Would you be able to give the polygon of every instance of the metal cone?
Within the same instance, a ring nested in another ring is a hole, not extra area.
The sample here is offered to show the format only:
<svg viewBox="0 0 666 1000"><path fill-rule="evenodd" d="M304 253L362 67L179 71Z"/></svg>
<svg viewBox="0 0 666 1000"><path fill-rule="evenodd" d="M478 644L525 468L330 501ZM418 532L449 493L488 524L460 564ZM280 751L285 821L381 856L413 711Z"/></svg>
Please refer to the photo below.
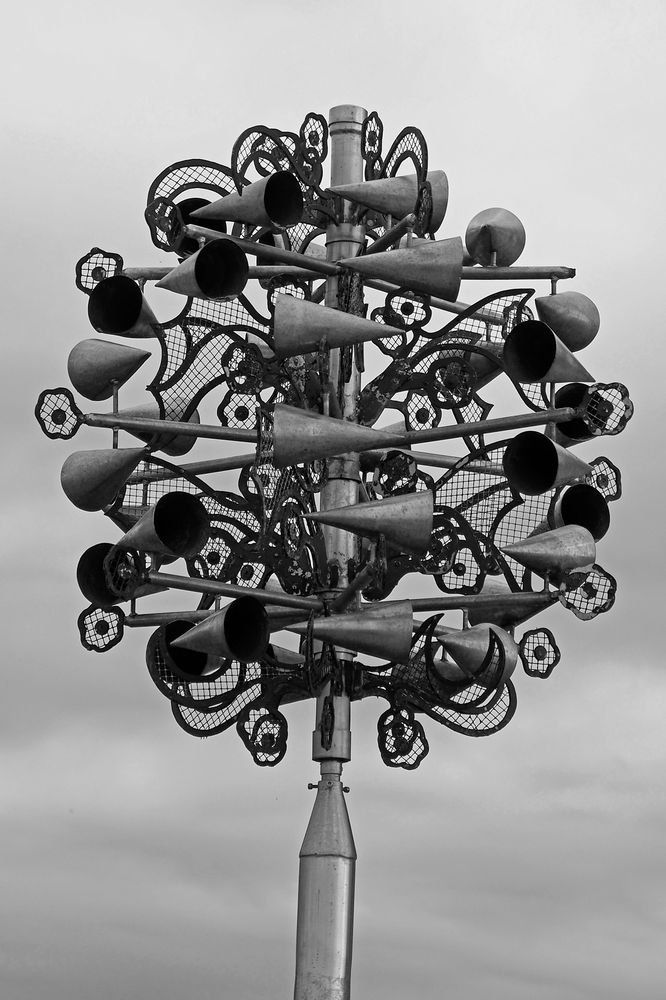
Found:
<svg viewBox="0 0 666 1000"><path fill-rule="evenodd" d="M592 485L585 483L577 483L562 491L548 517L535 528L531 535L542 534L554 528L570 525L578 525L587 529L596 542L605 536L610 525L609 505L601 493Z"/></svg>
<svg viewBox="0 0 666 1000"><path fill-rule="evenodd" d="M304 204L300 185L294 175L287 171L280 171L244 187L241 193L232 193L192 213L191 217L197 223L219 220L241 222L247 225L283 228L296 224L302 220L304 209Z"/></svg>
<svg viewBox="0 0 666 1000"><path fill-rule="evenodd" d="M503 628L511 628L542 612L557 599L557 592L548 590L536 592L512 592L504 579L486 577L481 591L477 596L477 606L468 610L468 621L471 626L490 622Z"/></svg>
<svg viewBox="0 0 666 1000"><path fill-rule="evenodd" d="M394 250L342 260L340 265L363 275L388 281L401 287L439 297L452 302L456 301L462 276L463 248L461 238L452 238L440 241L425 241L412 248Z"/></svg>
<svg viewBox="0 0 666 1000"><path fill-rule="evenodd" d="M282 404L276 404L274 411L273 438L274 455L273 462L279 468L352 452L357 452L396 445L395 436L347 421L334 418Z"/></svg>
<svg viewBox="0 0 666 1000"><path fill-rule="evenodd" d="M490 682L504 683L513 672L519 657L518 646L510 634L494 624L482 623L467 629L452 631L444 635L438 634L439 641L458 667L463 678L474 679L482 683L486 680ZM504 658L504 666L500 678L493 676L492 668L484 667L491 647L491 633L502 647ZM446 680L456 680L455 672L446 661L440 661L441 665L439 671Z"/></svg>
<svg viewBox="0 0 666 1000"><path fill-rule="evenodd" d="M433 520L433 494L429 489L380 501L327 510L306 516L310 520L334 526L365 536L384 535L389 543L404 552L421 556L430 544Z"/></svg>
<svg viewBox="0 0 666 1000"><path fill-rule="evenodd" d="M160 451L171 456L182 456L192 449L197 440L195 436L184 434L174 434L167 431L161 434L146 431L131 430L127 432L146 443L152 451ZM162 419L159 404L154 400L143 404L119 410L117 416L122 418L155 419ZM188 418L188 423L200 423L199 412L195 410Z"/></svg>
<svg viewBox="0 0 666 1000"><path fill-rule="evenodd" d="M206 542L210 530L208 514L201 500L189 493L181 491L173 491L162 496L125 534L118 544L123 548L132 548L141 551L179 558L189 558L197 554Z"/></svg>
<svg viewBox="0 0 666 1000"><path fill-rule="evenodd" d="M490 208L478 213L470 222L465 233L465 243L470 256L476 263L486 266L493 264L493 254L495 254L494 266L510 266L519 258L524 248L526 237L524 227L518 218L508 210L500 208Z"/></svg>
<svg viewBox="0 0 666 1000"><path fill-rule="evenodd" d="M68 499L79 509L90 511L102 510L112 502L131 474L146 456L145 449L100 449L96 450L74 452L66 459L61 471L61 485Z"/></svg>
<svg viewBox="0 0 666 1000"><path fill-rule="evenodd" d="M361 612L316 619L312 627L313 638L332 643L345 649L397 662L407 662L411 649L413 622L411 601L395 601L384 605L372 606ZM309 625L303 624L287 626L287 630L300 635L307 635Z"/></svg>
<svg viewBox="0 0 666 1000"><path fill-rule="evenodd" d="M232 602L219 612L215 613L173 641L171 645L180 649L192 650L232 659L245 663L254 662L264 657L267 649L270 635L267 615L261 603L252 597L242 597Z"/></svg>
<svg viewBox="0 0 666 1000"><path fill-rule="evenodd" d="M414 211L418 193L418 180L416 174L412 174L352 184L339 185L329 188L332 192L352 201L398 220ZM441 224L447 210L449 187L445 171L428 171L427 180L431 186L433 209L430 231L435 232Z"/></svg>
<svg viewBox="0 0 666 1000"><path fill-rule="evenodd" d="M575 357L566 345L558 338L550 327L541 321L529 320L518 324L512 329L505 341L503 353L504 368L513 380L521 383L550 382L593 382L594 378Z"/></svg>
<svg viewBox="0 0 666 1000"><path fill-rule="evenodd" d="M151 357L150 352L111 342L91 338L80 342L70 352L67 365L69 378L74 388L88 400L99 401L111 398L115 387L119 388Z"/></svg>
<svg viewBox="0 0 666 1000"><path fill-rule="evenodd" d="M544 533L526 538L521 541L502 548L503 553L529 569L539 574L555 573L559 575L593 565L596 558L596 548L593 536L587 529L578 525L567 525Z"/></svg>
<svg viewBox="0 0 666 1000"><path fill-rule="evenodd" d="M155 337L158 321L144 297L137 283L129 277L121 274L104 279L97 284L89 296L88 305L88 317L93 327L99 332L111 335L139 338Z"/></svg>
<svg viewBox="0 0 666 1000"><path fill-rule="evenodd" d="M249 266L245 254L233 241L222 238L210 242L186 259L157 283L157 287L186 295L208 299L220 299L233 298L242 292L248 280Z"/></svg>
<svg viewBox="0 0 666 1000"><path fill-rule="evenodd" d="M527 495L537 495L577 479L585 478L592 474L592 469L588 464L578 459L564 448L556 444L544 435L534 431L525 431L515 436L506 447L503 458L503 468L510 486L518 492Z"/></svg>
<svg viewBox="0 0 666 1000"><path fill-rule="evenodd" d="M534 300L539 318L549 325L562 342L572 351L577 352L590 344L598 332L600 325L600 317L598 309L591 299L579 292L567 291L548 296L539 297Z"/></svg>
<svg viewBox="0 0 666 1000"><path fill-rule="evenodd" d="M279 359L316 351L321 341L325 337L329 349L403 334L402 330L359 317L342 311L325 307L280 293L275 299L274 326L274 349Z"/></svg>

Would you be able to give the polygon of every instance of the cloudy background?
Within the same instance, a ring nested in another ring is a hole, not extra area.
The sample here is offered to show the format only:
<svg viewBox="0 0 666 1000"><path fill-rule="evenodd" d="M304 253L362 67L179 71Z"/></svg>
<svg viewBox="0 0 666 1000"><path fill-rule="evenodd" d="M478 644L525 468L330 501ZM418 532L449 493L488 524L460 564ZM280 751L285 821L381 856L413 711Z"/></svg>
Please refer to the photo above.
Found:
<svg viewBox="0 0 666 1000"><path fill-rule="evenodd" d="M141 218L149 183L170 162L193 155L227 163L235 137L251 123L297 131L306 113L355 102L381 114L387 143L408 123L424 129L432 167L447 170L452 192L442 236L459 234L476 211L498 203L520 215L528 233L524 262L566 264L579 269L573 287L593 297L602 313L602 331L583 359L600 381L626 381L638 409L624 436L580 449L590 459L605 453L623 470L624 499L612 507L613 529L599 547L599 560L620 582L614 610L584 624L560 607L548 615L564 656L550 681L518 676L518 713L505 731L486 740L470 740L425 721L432 752L415 774L384 768L374 743L379 702L367 701L353 710L354 760L344 771L359 855L353 984L355 997L530 1000L655 998L664 987L666 691L663 650L663 463L658 432L664 359L664 50L666 8L662 2L459 3L276 0L83 3L26 1L6 14L3 59L3 448L5 479L2 531L4 674L0 732L0 994L8 1000L287 998L292 992L298 850L310 808L312 704L287 708L291 735L287 757L274 771L255 767L234 732L201 742L180 731L144 668L144 634L133 632L104 656L83 652L75 621L84 604L73 573L85 547L112 535L101 516L72 509L58 486L59 467L73 448L100 447L107 437L86 430L72 445L43 438L31 413L40 389L65 383L69 348L91 333L73 279L74 262L94 244L121 252L131 264L163 263Z"/></svg>

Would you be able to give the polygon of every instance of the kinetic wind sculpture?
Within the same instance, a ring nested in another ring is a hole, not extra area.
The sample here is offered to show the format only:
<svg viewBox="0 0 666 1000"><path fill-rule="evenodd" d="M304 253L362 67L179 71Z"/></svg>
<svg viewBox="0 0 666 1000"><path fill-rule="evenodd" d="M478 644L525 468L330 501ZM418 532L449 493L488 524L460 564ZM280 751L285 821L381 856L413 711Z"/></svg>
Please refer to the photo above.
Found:
<svg viewBox="0 0 666 1000"><path fill-rule="evenodd" d="M145 216L155 246L178 256L169 267L127 267L120 255L95 248L77 263L76 284L87 297L90 322L104 338L83 340L70 353L68 369L73 386L86 400L114 400L111 413L83 413L66 387L42 392L35 413L48 437L70 438L82 424L112 429L112 448L71 454L61 472L68 499L84 510L102 510L124 534L86 550L78 564L78 584L90 604L78 619L82 643L88 650L108 650L121 640L125 626L157 626L146 647L149 672L183 730L208 737L234 725L258 765L275 765L286 753L287 721L280 706L312 697L317 703L312 757L321 763L322 781L301 856L296 997L348 996L355 852L340 783L342 763L350 759L349 701L377 695L389 703L378 721L378 745L386 765L414 769L429 750L420 714L468 736L490 735L508 724L517 706L511 675L519 661L529 676L547 678L561 656L549 628L515 629L557 601L583 620L609 610L615 595L615 579L596 562L596 545L609 527L609 504L621 495L619 472L606 457L579 458L572 446L621 431L633 411L624 385L597 383L575 355L598 333L600 315L587 296L557 287L576 273L571 267L515 267L526 240L521 222L507 210L492 208L475 215L462 238L434 239L447 211L448 183L443 171L429 172L426 143L419 129L404 128L385 156L379 116L347 104L306 118L298 135L258 126L245 131L233 146L230 168L205 160L184 160L162 171L150 188ZM143 337L158 343L162 357L145 406L119 410L118 390L151 356L126 342ZM459 286L478 279L551 282L529 307L533 288L510 288L467 305L458 301ZM201 595L197 608L175 613L137 612L138 600L167 587ZM154 455L183 456L199 438L248 443L248 452L179 465ZM515 386L520 414L493 419L480 391L502 374ZM171 321L158 323L142 291L151 282L187 298ZM432 578L432 598L390 600L393 589L411 572ZM456 438L465 444L464 457L420 450L414 446ZM232 469L239 474L235 492L217 490L208 477ZM214 392L219 424L200 423L197 406ZM336 926L312 902L324 885L336 907ZM384 368L362 386L367 344ZM253 277L267 293L263 311L243 294ZM298 651L272 643L272 634L285 630L300 637ZM382 293L383 302L366 316L365 287ZM143 447L118 447L119 429L141 439ZM163 570L183 557L188 575ZM331 181L322 186L330 142ZM487 435L511 431L517 435L488 442ZM456 628L444 618L462 612Z"/></svg>

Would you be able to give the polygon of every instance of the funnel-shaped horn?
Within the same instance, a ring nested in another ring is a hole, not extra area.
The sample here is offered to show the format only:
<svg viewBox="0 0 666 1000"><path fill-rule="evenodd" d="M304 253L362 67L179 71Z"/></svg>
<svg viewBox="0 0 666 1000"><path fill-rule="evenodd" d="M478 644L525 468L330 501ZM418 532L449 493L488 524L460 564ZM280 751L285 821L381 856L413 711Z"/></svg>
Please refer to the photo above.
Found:
<svg viewBox="0 0 666 1000"><path fill-rule="evenodd" d="M468 610L469 625L475 625L491 622L503 628L511 628L542 612L557 599L557 592L547 590L535 592L513 593L503 578L486 577L479 595L478 608L473 607Z"/></svg>
<svg viewBox="0 0 666 1000"><path fill-rule="evenodd" d="M506 447L503 458L503 469L510 486L518 492L527 495L538 495L556 487L590 475L592 471L590 466L556 444L544 435L534 431L525 431L513 438Z"/></svg>
<svg viewBox="0 0 666 1000"><path fill-rule="evenodd" d="M328 189L346 199L386 215L390 215L397 219L401 219L415 210L418 191L418 179L416 174L412 174L369 181L353 184L339 185ZM435 232L441 224L447 209L449 191L448 178L443 170L427 172L427 180L431 186L433 209L430 231Z"/></svg>
<svg viewBox="0 0 666 1000"><path fill-rule="evenodd" d="M402 334L401 330L338 310L325 307L284 294L275 296L274 327L274 350L279 359L316 351L322 338L326 338L327 348L334 348Z"/></svg>
<svg viewBox="0 0 666 1000"><path fill-rule="evenodd" d="M116 546L110 543L98 543L85 551L80 558L77 567L77 582L82 593L95 607L107 608L127 600L161 592L164 588L147 584L134 589L131 594L125 597L119 596L109 587L105 570L105 561Z"/></svg>
<svg viewBox="0 0 666 1000"><path fill-rule="evenodd" d="M569 421L558 423L555 428L555 441L563 447L568 447L590 439L593 435L586 421L581 417L577 417ZM554 397L554 407L561 407L568 406L576 408L582 405L589 391L586 385L579 383L572 383L558 389Z"/></svg>
<svg viewBox="0 0 666 1000"><path fill-rule="evenodd" d="M457 237L440 241L420 241L415 247L376 253L340 261L341 265L365 276L385 280L404 288L430 295L437 296L449 301L456 301L462 276L463 250L461 239Z"/></svg>
<svg viewBox="0 0 666 1000"><path fill-rule="evenodd" d="M600 324L599 310L591 299L579 292L568 291L547 296L539 297L534 300L539 318L549 325L562 342L573 352L579 351L591 343L598 332Z"/></svg>
<svg viewBox="0 0 666 1000"><path fill-rule="evenodd" d="M411 601L397 601L384 605L372 606L361 612L316 619L312 627L313 637L349 650L398 662L406 662L409 658L411 648L413 621ZM304 624L289 626L287 630L302 635L307 634L308 625Z"/></svg>
<svg viewBox="0 0 666 1000"><path fill-rule="evenodd" d="M203 503L191 494L179 491L173 491L161 497L120 540L119 545L124 548L131 548L146 552L179 558L189 558L198 553L207 540L209 532L209 518Z"/></svg>
<svg viewBox="0 0 666 1000"><path fill-rule="evenodd" d="M111 398L115 387L121 387L151 356L149 352L121 344L90 338L79 343L71 350L68 360L68 375L73 386L81 395L90 400L99 401Z"/></svg>
<svg viewBox="0 0 666 1000"><path fill-rule="evenodd" d="M468 225L465 236L466 248L473 261L484 266L510 266L519 258L524 248L526 237L524 228L520 220L512 212L501 208L489 208L476 214Z"/></svg>
<svg viewBox="0 0 666 1000"><path fill-rule="evenodd" d="M553 573L560 575L594 565L596 557L596 548L594 539L588 530L578 525L566 525L538 535L534 535L503 548L503 553L534 572L547 575Z"/></svg>
<svg viewBox="0 0 666 1000"><path fill-rule="evenodd" d="M394 436L352 422L329 417L283 404L276 404L274 411L273 436L274 464L279 468L352 452L357 452L396 445Z"/></svg>
<svg viewBox="0 0 666 1000"><path fill-rule="evenodd" d="M433 521L433 494L429 489L415 493L392 497L381 501L358 504L324 511L306 516L310 520L334 526L365 536L384 535L389 543L404 552L420 555L426 551L430 543Z"/></svg>
<svg viewBox="0 0 666 1000"><path fill-rule="evenodd" d="M180 650L190 650L236 660L243 663L254 662L264 657L270 637L267 614L262 604L252 596L237 599L218 612L213 614L202 622L172 641L171 646Z"/></svg>
<svg viewBox="0 0 666 1000"><path fill-rule="evenodd" d="M66 459L61 471L61 485L68 498L77 508L88 511L96 511L101 510L110 504L131 474L146 456L145 449L101 449L95 450L74 452Z"/></svg>
<svg viewBox="0 0 666 1000"><path fill-rule="evenodd" d="M528 320L516 325L507 336L504 346L503 357L505 369L514 381L522 383L547 382L594 381L593 377L580 363L569 349L545 323L535 320Z"/></svg>
<svg viewBox="0 0 666 1000"><path fill-rule="evenodd" d="M446 635L438 635L439 640L451 659L435 660L433 665L436 674L446 681L457 682L472 679L480 684L503 685L513 672L520 656L518 645L509 633L493 624L484 623L459 631L452 631ZM504 661L503 668L499 676L489 660L493 637L501 648Z"/></svg>
<svg viewBox="0 0 666 1000"><path fill-rule="evenodd" d="M244 187L240 194L232 193L192 213L193 220L204 223L219 220L239 222L253 226L271 226L275 228L284 228L302 221L304 210L304 203L300 184L294 175L287 171L279 171Z"/></svg>
<svg viewBox="0 0 666 1000"><path fill-rule="evenodd" d="M233 241L221 238L212 241L186 259L157 283L157 287L190 296L208 299L232 298L240 294L248 281L249 267L245 253Z"/></svg>
<svg viewBox="0 0 666 1000"><path fill-rule="evenodd" d="M192 435L170 433L166 431L159 434L133 430L127 432L146 443L152 451L160 451L171 456L180 456L185 454L193 448L197 439ZM150 401L144 404L119 410L117 415L122 418L161 419L162 415L158 403L154 401ZM189 423L200 423L199 412L195 410L188 418Z"/></svg>
<svg viewBox="0 0 666 1000"><path fill-rule="evenodd" d="M136 282L125 275L115 275L99 282L90 294L88 304L88 316L93 327L99 332L107 334L135 338L156 337L156 332L154 328L158 322Z"/></svg>
<svg viewBox="0 0 666 1000"><path fill-rule="evenodd" d="M572 525L578 525L587 529L596 542L605 536L610 525L609 505L603 495L594 487L587 483L577 483L561 491L547 518L532 532L532 535L542 534L554 528Z"/></svg>
<svg viewBox="0 0 666 1000"><path fill-rule="evenodd" d="M218 672L221 666L221 658L193 649L183 648L173 643L196 626L195 622L188 619L175 619L159 627L156 633L156 641L163 660L169 670L186 681L195 681L203 679ZM149 643L147 655L151 652Z"/></svg>

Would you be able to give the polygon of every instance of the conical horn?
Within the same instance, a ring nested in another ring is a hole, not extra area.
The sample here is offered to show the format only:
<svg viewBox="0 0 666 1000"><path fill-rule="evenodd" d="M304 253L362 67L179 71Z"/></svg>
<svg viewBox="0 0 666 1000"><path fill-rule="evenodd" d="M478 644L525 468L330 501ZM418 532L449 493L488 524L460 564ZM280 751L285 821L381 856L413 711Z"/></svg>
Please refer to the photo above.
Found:
<svg viewBox="0 0 666 1000"><path fill-rule="evenodd" d="M167 556L188 558L197 554L206 542L209 532L209 518L203 503L193 495L182 491L173 491L161 497L120 540L119 546Z"/></svg>
<svg viewBox="0 0 666 1000"><path fill-rule="evenodd" d="M534 535L502 548L503 553L538 574L564 574L594 565L596 557L596 548L593 536L587 529L577 525L566 525L538 535Z"/></svg>
<svg viewBox="0 0 666 1000"><path fill-rule="evenodd" d="M220 611L211 615L202 622L172 641L171 646L180 649L198 651L236 660L243 663L254 662L263 658L266 652L270 636L267 616L262 604L252 596L236 599Z"/></svg>
<svg viewBox="0 0 666 1000"><path fill-rule="evenodd" d="M361 612L316 619L312 626L312 634L315 639L334 644L348 650L398 662L406 662L409 658L411 648L413 621L411 601L397 601L384 605L372 606ZM308 625L304 624L289 626L286 630L302 635L308 634Z"/></svg>
<svg viewBox="0 0 666 1000"><path fill-rule="evenodd" d="M569 421L558 423L555 428L555 441L563 447L569 447L588 440L593 436L587 422L581 417L577 417ZM589 391L588 386L580 383L572 383L562 387L556 391L553 402L555 407L561 407L568 406L578 408L584 401Z"/></svg>
<svg viewBox="0 0 666 1000"><path fill-rule="evenodd" d="M74 452L66 459L61 471L61 485L68 499L79 509L90 511L102 510L112 502L131 474L146 456L145 449L100 449L96 450Z"/></svg>
<svg viewBox="0 0 666 1000"><path fill-rule="evenodd" d="M592 474L591 467L574 456L542 434L534 431L525 431L513 438L506 447L503 458L503 469L510 486L516 491L525 495L538 495L558 486L567 484L576 479L585 478Z"/></svg>
<svg viewBox="0 0 666 1000"><path fill-rule="evenodd" d="M430 295L437 296L449 301L456 301L462 275L463 250L461 238L457 237L440 241L426 241L418 243L415 247L382 252L341 260L339 264L364 276L386 280L404 288Z"/></svg>
<svg viewBox="0 0 666 1000"><path fill-rule="evenodd" d="M121 344L91 338L80 342L71 350L68 360L68 374L73 387L88 400L99 401L111 398L115 387L120 388L151 356L149 352Z"/></svg>
<svg viewBox="0 0 666 1000"><path fill-rule="evenodd" d="M574 291L567 291L547 296L539 297L534 300L539 318L550 326L557 336L571 351L576 352L589 345L594 339L600 327L600 314L594 302L582 293Z"/></svg>
<svg viewBox="0 0 666 1000"><path fill-rule="evenodd" d="M491 208L482 211L475 215L468 225L465 236L465 243L470 256L473 261L484 266L510 266L519 258L524 248L526 237L524 228L520 220L510 211L500 208Z"/></svg>
<svg viewBox="0 0 666 1000"><path fill-rule="evenodd" d="M517 324L508 335L504 344L503 361L506 371L514 381L522 383L549 382L594 381L593 377L545 323L535 320L529 320Z"/></svg>
<svg viewBox="0 0 666 1000"><path fill-rule="evenodd" d="M478 597L482 599L483 605L479 604L479 609L470 608L468 612L468 621L471 626L491 622L503 628L511 628L542 612L551 605L557 597L556 592L548 590L521 594L513 593L503 578L486 577ZM516 605L516 598L521 602Z"/></svg>
<svg viewBox="0 0 666 1000"><path fill-rule="evenodd" d="M231 240L222 238L212 241L186 259L157 283L157 287L190 296L207 299L219 299L235 297L242 292L248 280L249 268L245 253Z"/></svg>
<svg viewBox="0 0 666 1000"><path fill-rule="evenodd" d="M548 516L531 534L533 535L542 534L554 528L576 525L586 528L597 543L604 537L610 527L610 515L608 502L597 489L588 483L577 483L561 491Z"/></svg>
<svg viewBox="0 0 666 1000"><path fill-rule="evenodd" d="M163 661L168 669L179 677L187 681L194 681L203 679L218 672L221 666L221 658L201 651L181 647L173 644L179 638L196 626L196 622L186 619L175 619L159 627L155 634L157 645ZM147 656L151 656L150 642L147 651Z"/></svg>
<svg viewBox="0 0 666 1000"><path fill-rule="evenodd" d="M333 348L376 340L384 337L401 336L404 331L341 311L298 299L291 295L279 294L275 298L274 325L274 349L278 358L285 358L316 351L322 338L326 338L327 348Z"/></svg>
<svg viewBox="0 0 666 1000"><path fill-rule="evenodd" d="M412 174L363 182L356 184L337 185L328 190L348 200L364 206L384 215L390 215L397 219L401 219L415 210L418 191L418 179L416 174ZM449 191L448 178L443 170L427 172L427 180L431 186L433 210L430 232L435 232L441 224L447 209Z"/></svg>
<svg viewBox="0 0 666 1000"><path fill-rule="evenodd" d="M110 543L99 543L85 550L79 560L76 573L78 585L82 593L95 607L106 608L130 599L130 596L120 598L108 585L104 565L107 557L117 547ZM162 587L146 584L138 587L131 594L132 599L164 591Z"/></svg>
<svg viewBox="0 0 666 1000"><path fill-rule="evenodd" d="M160 451L171 456L180 456L185 454L193 448L197 440L195 436L184 434L175 434L166 432L159 434L134 430L127 432L146 443L152 451ZM122 418L161 419L162 416L159 405L155 400L147 403L119 410L117 415ZM189 423L200 423L199 413L195 410L188 418Z"/></svg>
<svg viewBox="0 0 666 1000"><path fill-rule="evenodd" d="M125 275L115 275L99 282L90 294L88 304L88 314L91 324L98 332L132 338L156 337L155 326L159 324L136 282Z"/></svg>
<svg viewBox="0 0 666 1000"><path fill-rule="evenodd" d="M329 417L283 404L276 404L274 411L273 436L274 464L279 468L352 452L357 452L396 445L394 436L352 422Z"/></svg>
<svg viewBox="0 0 666 1000"><path fill-rule="evenodd" d="M192 219L199 223L222 220L238 222L254 226L271 226L277 228L284 228L302 221L304 210L304 203L300 184L294 175L287 171L279 171L243 188L240 194L232 193L192 213Z"/></svg>
<svg viewBox="0 0 666 1000"><path fill-rule="evenodd" d="M457 682L471 679L481 684L487 683L495 685L504 684L513 672L520 656L518 645L509 633L494 624L484 623L462 630L452 631L445 635L438 635L439 640L451 659L436 659L433 664L436 674L446 681ZM503 651L504 663L501 675L497 676L491 665L487 663L492 644L493 636Z"/></svg>
<svg viewBox="0 0 666 1000"><path fill-rule="evenodd" d="M384 535L389 543L403 552L420 555L426 551L430 543L433 521L433 493L428 489L411 494L393 497L381 501L358 504L324 511L306 516L309 520L334 526L365 536Z"/></svg>

